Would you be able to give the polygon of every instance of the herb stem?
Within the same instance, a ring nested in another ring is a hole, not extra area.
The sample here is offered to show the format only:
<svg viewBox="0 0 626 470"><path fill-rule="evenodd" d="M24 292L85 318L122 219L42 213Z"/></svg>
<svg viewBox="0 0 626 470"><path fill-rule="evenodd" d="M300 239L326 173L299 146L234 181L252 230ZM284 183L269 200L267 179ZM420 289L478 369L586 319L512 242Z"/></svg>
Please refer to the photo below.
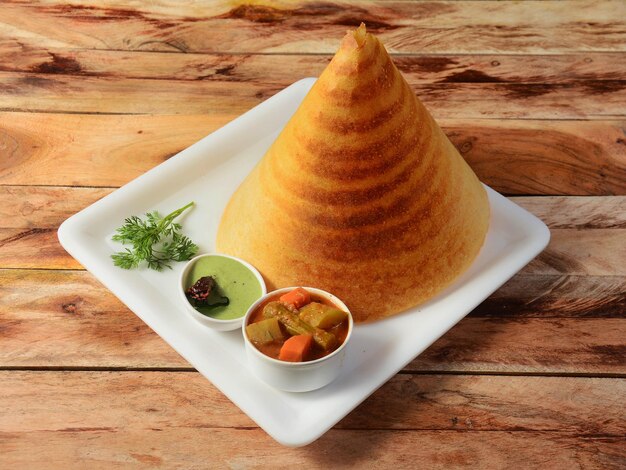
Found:
<svg viewBox="0 0 626 470"><path fill-rule="evenodd" d="M159 232L165 228L171 224L171 222L184 212L187 209L191 207L195 204L193 200L191 202L184 206L172 212L163 218L163 220L159 223L158 228Z"/></svg>

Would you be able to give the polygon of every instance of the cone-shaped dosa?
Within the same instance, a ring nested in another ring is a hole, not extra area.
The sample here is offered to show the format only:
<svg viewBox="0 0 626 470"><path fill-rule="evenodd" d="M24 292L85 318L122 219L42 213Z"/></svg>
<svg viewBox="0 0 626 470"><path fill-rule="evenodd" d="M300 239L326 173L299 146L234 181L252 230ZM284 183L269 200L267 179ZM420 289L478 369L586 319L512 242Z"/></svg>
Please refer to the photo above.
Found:
<svg viewBox="0 0 626 470"><path fill-rule="evenodd" d="M375 320L402 311L434 296L470 266L482 246L489 224L489 203L483 186L399 73L382 44L361 25L357 30L348 32L336 54L264 157L233 195L222 216L217 237L217 250L246 259L261 271L270 289L298 285L322 288L340 297L352 311L355 321Z"/></svg>

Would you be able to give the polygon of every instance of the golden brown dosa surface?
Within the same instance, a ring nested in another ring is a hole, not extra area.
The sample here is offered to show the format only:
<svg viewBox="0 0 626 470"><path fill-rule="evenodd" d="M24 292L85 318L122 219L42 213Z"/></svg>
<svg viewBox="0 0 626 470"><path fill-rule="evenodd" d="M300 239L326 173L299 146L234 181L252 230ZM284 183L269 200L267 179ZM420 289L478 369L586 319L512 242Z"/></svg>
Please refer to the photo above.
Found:
<svg viewBox="0 0 626 470"><path fill-rule="evenodd" d="M267 153L233 195L223 214L217 236L217 250L246 259L261 271L270 289L299 285L321 288L335 294L347 304L357 321L375 320L399 312L431 298L467 269L480 250L489 224L489 206L486 193L478 179L412 91L391 60L382 44L362 27L346 35L339 50Z"/></svg>

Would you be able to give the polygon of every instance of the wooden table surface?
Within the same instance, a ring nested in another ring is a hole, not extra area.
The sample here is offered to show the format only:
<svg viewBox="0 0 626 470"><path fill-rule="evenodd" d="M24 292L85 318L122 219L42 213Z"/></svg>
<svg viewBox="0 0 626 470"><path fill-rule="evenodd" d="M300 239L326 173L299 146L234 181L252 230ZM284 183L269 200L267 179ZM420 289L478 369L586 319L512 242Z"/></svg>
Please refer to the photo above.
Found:
<svg viewBox="0 0 626 470"><path fill-rule="evenodd" d="M0 468L126 468L130 467L269 468L297 465L302 468L626 468L626 3L622 1L538 2L500 1L371 1L254 3L177 1L4 0L0 5ZM314 444L298 450L279 446L59 247L55 231L66 218L173 155L300 78L320 74L347 28L362 21L384 41L403 74L483 181L546 221L553 237L547 250Z"/></svg>

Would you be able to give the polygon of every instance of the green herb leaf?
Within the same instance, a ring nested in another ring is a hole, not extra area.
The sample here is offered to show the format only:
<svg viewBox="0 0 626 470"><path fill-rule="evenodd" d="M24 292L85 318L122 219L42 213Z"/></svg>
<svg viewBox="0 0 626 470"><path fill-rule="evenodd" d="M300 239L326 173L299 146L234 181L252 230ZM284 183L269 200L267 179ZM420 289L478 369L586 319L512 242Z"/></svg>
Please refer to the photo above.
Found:
<svg viewBox="0 0 626 470"><path fill-rule="evenodd" d="M197 252L199 248L186 236L181 233L182 225L173 221L187 209L193 206L194 201L163 217L156 210L146 214L146 220L133 216L125 219L124 225L118 228L112 239L123 244L132 245L132 249L128 248L111 256L115 265L125 269L136 269L144 260L149 268L160 271L166 268L171 268L170 262L190 260Z"/></svg>

